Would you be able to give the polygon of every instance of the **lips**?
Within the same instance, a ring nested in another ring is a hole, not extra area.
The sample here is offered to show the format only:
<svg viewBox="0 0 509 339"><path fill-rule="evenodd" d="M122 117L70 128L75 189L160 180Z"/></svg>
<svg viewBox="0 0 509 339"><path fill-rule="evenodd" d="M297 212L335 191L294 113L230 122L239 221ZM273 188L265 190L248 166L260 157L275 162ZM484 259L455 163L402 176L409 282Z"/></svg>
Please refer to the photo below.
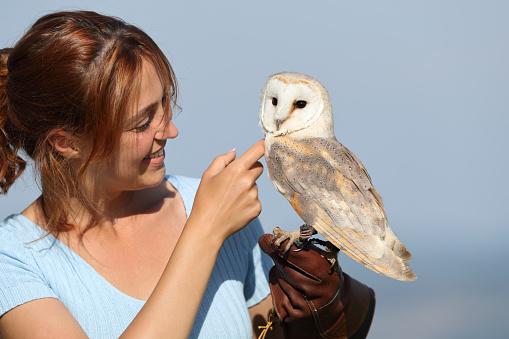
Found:
<svg viewBox="0 0 509 339"><path fill-rule="evenodd" d="M160 150L145 157L144 159L152 159L160 157L164 155L164 148L161 148Z"/></svg>

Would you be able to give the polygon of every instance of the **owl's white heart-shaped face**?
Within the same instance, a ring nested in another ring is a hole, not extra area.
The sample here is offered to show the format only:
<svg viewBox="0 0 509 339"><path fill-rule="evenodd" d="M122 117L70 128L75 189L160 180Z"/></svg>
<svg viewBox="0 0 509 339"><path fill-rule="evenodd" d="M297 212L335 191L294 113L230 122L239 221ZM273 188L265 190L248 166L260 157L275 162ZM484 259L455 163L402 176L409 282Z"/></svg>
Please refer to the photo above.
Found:
<svg viewBox="0 0 509 339"><path fill-rule="evenodd" d="M265 132L274 135L282 135L303 129L309 126L318 119L324 108L324 102L321 89L312 82L296 73L283 73L277 74L270 78L266 84L262 93L262 99L260 113L260 122Z"/></svg>

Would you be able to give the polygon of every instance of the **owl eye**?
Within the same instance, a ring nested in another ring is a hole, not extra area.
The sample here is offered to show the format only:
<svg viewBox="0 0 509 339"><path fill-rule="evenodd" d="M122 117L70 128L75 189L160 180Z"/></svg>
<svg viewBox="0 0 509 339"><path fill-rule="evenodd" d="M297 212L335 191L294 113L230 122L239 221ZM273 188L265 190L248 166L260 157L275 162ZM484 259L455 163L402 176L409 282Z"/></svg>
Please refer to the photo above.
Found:
<svg viewBox="0 0 509 339"><path fill-rule="evenodd" d="M298 108L304 108L307 104L307 102L305 101L300 100L296 102L295 105Z"/></svg>
<svg viewBox="0 0 509 339"><path fill-rule="evenodd" d="M277 106L278 101L277 98L273 97L275 98L272 98L272 104L275 106Z"/></svg>

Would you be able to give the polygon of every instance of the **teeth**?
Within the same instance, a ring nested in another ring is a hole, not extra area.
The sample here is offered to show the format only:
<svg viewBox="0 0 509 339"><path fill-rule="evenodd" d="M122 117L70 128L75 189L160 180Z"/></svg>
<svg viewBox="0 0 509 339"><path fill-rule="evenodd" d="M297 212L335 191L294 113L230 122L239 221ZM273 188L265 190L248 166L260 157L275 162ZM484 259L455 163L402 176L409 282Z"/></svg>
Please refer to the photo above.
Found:
<svg viewBox="0 0 509 339"><path fill-rule="evenodd" d="M149 155L145 158L150 159L151 159L159 157L163 155L164 153L164 149L161 149L161 150L153 154Z"/></svg>

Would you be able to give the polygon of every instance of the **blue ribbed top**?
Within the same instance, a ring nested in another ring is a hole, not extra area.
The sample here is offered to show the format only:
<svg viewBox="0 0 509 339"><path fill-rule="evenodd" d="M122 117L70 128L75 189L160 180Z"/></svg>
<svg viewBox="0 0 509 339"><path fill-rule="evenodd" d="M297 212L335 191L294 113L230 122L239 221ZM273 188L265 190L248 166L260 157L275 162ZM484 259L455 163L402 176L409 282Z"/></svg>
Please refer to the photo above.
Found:
<svg viewBox="0 0 509 339"><path fill-rule="evenodd" d="M145 302L135 299L119 291L94 270L91 266L73 251L51 235L35 241L47 233L21 214L13 214L0 223L0 316L18 305L40 298L57 298L65 305L80 324L90 338L117 338L134 318ZM259 221L256 219L241 231L231 236L222 246L193 327L190 338L252 338L251 324L247 308L256 304L269 295L268 272L272 264L269 257L262 254L256 242L263 232ZM199 180L176 176L167 176L168 180L179 192L184 202L187 215L190 213ZM179 318L167 320L174 321L177 327Z"/></svg>

